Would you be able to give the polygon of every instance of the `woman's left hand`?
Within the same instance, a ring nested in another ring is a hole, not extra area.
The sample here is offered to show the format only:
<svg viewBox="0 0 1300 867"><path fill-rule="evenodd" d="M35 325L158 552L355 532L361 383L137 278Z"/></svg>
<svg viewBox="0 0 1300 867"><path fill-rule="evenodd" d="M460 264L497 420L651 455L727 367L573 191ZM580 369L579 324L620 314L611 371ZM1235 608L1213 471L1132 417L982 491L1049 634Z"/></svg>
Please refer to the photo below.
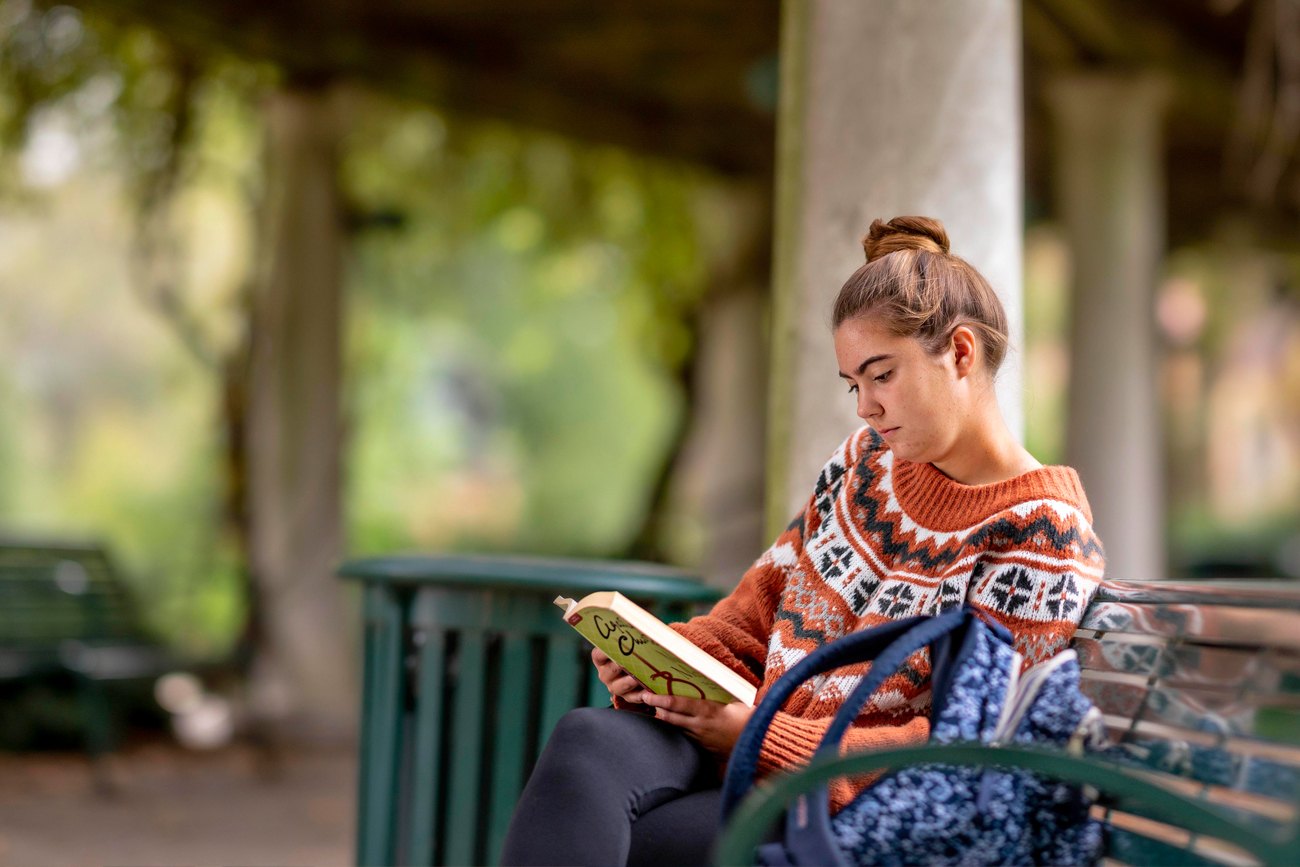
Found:
<svg viewBox="0 0 1300 867"><path fill-rule="evenodd" d="M740 702L725 703L689 697L656 695L647 690L642 697L645 704L654 708L656 718L680 727L712 754L724 761L728 758L753 709Z"/></svg>

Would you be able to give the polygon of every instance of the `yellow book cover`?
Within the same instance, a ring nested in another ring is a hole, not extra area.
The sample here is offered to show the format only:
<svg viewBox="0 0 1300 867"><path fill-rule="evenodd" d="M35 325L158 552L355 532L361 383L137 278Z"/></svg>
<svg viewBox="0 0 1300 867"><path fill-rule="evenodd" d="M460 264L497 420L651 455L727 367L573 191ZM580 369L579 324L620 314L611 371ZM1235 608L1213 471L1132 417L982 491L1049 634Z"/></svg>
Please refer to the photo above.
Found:
<svg viewBox="0 0 1300 867"><path fill-rule="evenodd" d="M615 591L591 593L579 601L558 596L554 603L563 609L565 621L650 690L658 694L701 698L727 703L737 700L752 708L757 689L650 613Z"/></svg>

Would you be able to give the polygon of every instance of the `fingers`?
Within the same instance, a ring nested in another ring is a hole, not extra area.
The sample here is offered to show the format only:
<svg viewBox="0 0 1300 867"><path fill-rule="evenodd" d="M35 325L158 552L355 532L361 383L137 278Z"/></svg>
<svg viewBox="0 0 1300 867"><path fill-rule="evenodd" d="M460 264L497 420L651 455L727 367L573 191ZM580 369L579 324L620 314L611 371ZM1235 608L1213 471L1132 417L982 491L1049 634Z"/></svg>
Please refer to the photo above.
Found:
<svg viewBox="0 0 1300 867"><path fill-rule="evenodd" d="M600 660L596 659L595 653L593 653L593 661L596 665L598 678L607 686L612 686L613 682L621 676L627 674L622 667L605 656Z"/></svg>
<svg viewBox="0 0 1300 867"><path fill-rule="evenodd" d="M711 716L720 708L724 706L720 703L691 697L658 695L651 693L645 697L645 703L649 705L666 711L670 713L693 717Z"/></svg>
<svg viewBox="0 0 1300 867"><path fill-rule="evenodd" d="M656 707L654 716L658 719L690 731L694 731L699 726L700 718L695 716L674 712L661 707Z"/></svg>
<svg viewBox="0 0 1300 867"><path fill-rule="evenodd" d="M612 662L607 662L597 666L597 674L600 680L608 686L623 673L621 668Z"/></svg>
<svg viewBox="0 0 1300 867"><path fill-rule="evenodd" d="M611 693L620 697L627 701L635 703L643 703L646 692L638 681L629 675L625 675L614 680L608 687Z"/></svg>
<svg viewBox="0 0 1300 867"><path fill-rule="evenodd" d="M633 703L641 703L644 686L634 677L598 649L594 649L592 655L593 661L596 665L598 678L607 688L611 694Z"/></svg>
<svg viewBox="0 0 1300 867"><path fill-rule="evenodd" d="M610 662L598 667L598 678L608 687L614 690L616 682L629 681L636 688L642 688L640 682L627 671L615 663Z"/></svg>
<svg viewBox="0 0 1300 867"><path fill-rule="evenodd" d="M608 686L621 675L628 673L619 665L605 656L602 661L595 662L600 679ZM595 661L595 656L593 653L593 661Z"/></svg>

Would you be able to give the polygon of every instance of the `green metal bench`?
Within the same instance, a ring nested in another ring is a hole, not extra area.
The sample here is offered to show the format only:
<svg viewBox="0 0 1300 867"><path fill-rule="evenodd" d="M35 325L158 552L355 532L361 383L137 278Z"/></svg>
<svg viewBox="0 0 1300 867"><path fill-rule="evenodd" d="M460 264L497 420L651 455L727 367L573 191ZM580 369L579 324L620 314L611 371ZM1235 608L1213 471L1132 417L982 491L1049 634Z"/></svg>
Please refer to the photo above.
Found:
<svg viewBox="0 0 1300 867"><path fill-rule="evenodd" d="M511 814L535 758L558 719L574 707L609 705L608 692L595 675L587 643L563 621L552 600L559 593L577 597L599 590L618 590L668 621L687 619L696 607L714 602L720 594L677 570L649 564L528 558L454 556L410 557L368 559L343 565L339 574L364 583L364 666L356 859L359 865L495 864Z"/></svg>
<svg viewBox="0 0 1300 867"><path fill-rule="evenodd" d="M9 540L0 541L0 683L63 678L71 678L76 687L86 751L94 757L112 749L116 739L111 685L155 677L167 671L171 662L164 648L144 631L125 586L121 583L105 550L97 545L48 544Z"/></svg>
<svg viewBox="0 0 1300 867"><path fill-rule="evenodd" d="M1103 587L1086 612L1073 642L1084 669L1083 689L1104 713L1113 737L1121 743L1120 762L1015 749L966 745L930 746L837 758L762 782L741 805L719 842L715 862L724 865L751 864L754 847L792 798L833 777L926 762L1019 767L1097 787L1104 795L1094 810L1108 825L1108 857L1111 864L1154 865L1300 865L1300 584L1279 581L1109 583Z"/></svg>

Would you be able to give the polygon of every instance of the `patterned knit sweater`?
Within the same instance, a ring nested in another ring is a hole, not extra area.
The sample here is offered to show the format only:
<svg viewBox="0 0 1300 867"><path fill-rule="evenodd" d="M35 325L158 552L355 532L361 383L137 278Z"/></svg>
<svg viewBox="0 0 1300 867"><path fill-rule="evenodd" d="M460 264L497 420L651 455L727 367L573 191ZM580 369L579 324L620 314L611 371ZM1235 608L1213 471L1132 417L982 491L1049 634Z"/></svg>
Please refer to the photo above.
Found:
<svg viewBox="0 0 1300 867"><path fill-rule="evenodd" d="M1027 666L1051 656L1068 642L1103 575L1104 551L1091 526L1091 512L1077 473L1069 467L1046 466L991 485L967 486L951 480L931 464L917 464L896 457L875 431L863 426L843 443L822 469L811 497L795 520L744 575L736 589L705 615L673 627L759 688L759 698L782 674L817 647L851 632L917 614L936 614L970 599L1008 627ZM929 651L920 651L878 690L844 739L844 752L897 747L924 741L928 737ZM771 726L760 758L760 773L797 766L809 760L835 713L867 668L863 665L842 668L809 682L788 701ZM840 781L830 790L835 810L849 801L862 786Z"/></svg>

